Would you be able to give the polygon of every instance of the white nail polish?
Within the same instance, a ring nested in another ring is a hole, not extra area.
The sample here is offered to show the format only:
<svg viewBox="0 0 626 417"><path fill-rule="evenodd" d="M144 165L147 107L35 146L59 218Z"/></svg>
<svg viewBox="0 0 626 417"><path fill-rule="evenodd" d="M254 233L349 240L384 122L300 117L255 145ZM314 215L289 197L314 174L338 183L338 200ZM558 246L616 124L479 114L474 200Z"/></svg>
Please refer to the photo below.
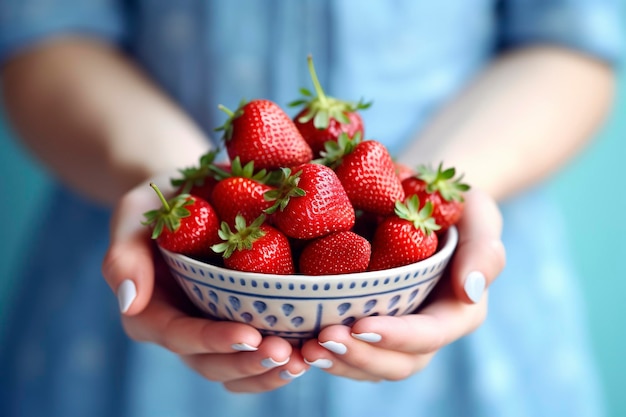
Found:
<svg viewBox="0 0 626 417"><path fill-rule="evenodd" d="M121 313L126 313L129 309L135 299L137 295L136 287L133 281L129 279L125 279L119 286L117 290L117 295L119 307Z"/></svg>
<svg viewBox="0 0 626 417"><path fill-rule="evenodd" d="M292 380L297 378L303 375L306 371L307 370L303 370L296 374L294 374L288 371L288 370L284 370L280 372L280 378L284 380Z"/></svg>
<svg viewBox="0 0 626 417"><path fill-rule="evenodd" d="M486 278L481 272L477 271L471 271L467 276L464 285L464 289L467 295L472 302L477 303L479 302L485 289L486 283Z"/></svg>
<svg viewBox="0 0 626 417"><path fill-rule="evenodd" d="M337 342L332 341L329 341L325 342L319 342L320 345L330 351L334 353L339 355L343 355L347 352L347 348L344 344Z"/></svg>
<svg viewBox="0 0 626 417"><path fill-rule="evenodd" d="M333 362L331 360L327 359L318 359L314 361L311 362L305 359L304 358L304 362L312 366L323 369L327 369L333 366Z"/></svg>
<svg viewBox="0 0 626 417"><path fill-rule="evenodd" d="M231 344L232 349L242 352L249 352L258 350L258 348L256 347L251 346L245 343L236 343L232 345Z"/></svg>
<svg viewBox="0 0 626 417"><path fill-rule="evenodd" d="M351 333L352 337L365 342L374 343L379 342L382 338L382 336L376 333Z"/></svg>
<svg viewBox="0 0 626 417"><path fill-rule="evenodd" d="M284 365L288 363L290 359L289 356L287 359L282 362L275 361L275 360L271 358L267 358L262 360L261 363L262 366L269 369Z"/></svg>

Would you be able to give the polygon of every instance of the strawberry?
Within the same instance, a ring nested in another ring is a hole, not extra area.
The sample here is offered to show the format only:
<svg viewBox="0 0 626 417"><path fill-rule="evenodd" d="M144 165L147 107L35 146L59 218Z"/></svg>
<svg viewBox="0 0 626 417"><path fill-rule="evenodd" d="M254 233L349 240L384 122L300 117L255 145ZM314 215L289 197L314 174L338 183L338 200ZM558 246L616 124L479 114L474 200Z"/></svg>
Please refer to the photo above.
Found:
<svg viewBox="0 0 626 417"><path fill-rule="evenodd" d="M350 230L353 226L355 221L355 212L341 183L333 170L323 165L312 163L307 163L294 168L293 172L288 168L283 168L283 181L276 190L266 193L266 198L275 204L265 212L272 215L273 224L289 237L300 239L310 239L338 231Z"/></svg>
<svg viewBox="0 0 626 417"><path fill-rule="evenodd" d="M394 162L394 163L396 174L400 180L401 181L413 176L416 174L414 170L410 167L402 163L396 162Z"/></svg>
<svg viewBox="0 0 626 417"><path fill-rule="evenodd" d="M170 251L193 257L208 257L214 255L209 247L219 241L218 233L219 225L219 220L213 207L204 199L188 194L179 194L167 201L157 186L152 183L150 185L156 192L162 204L161 208L144 213L146 220L142 223L153 228L151 239L155 239L159 246Z"/></svg>
<svg viewBox="0 0 626 417"><path fill-rule="evenodd" d="M357 132L364 136L363 121L358 111L369 108L371 104L360 101L356 103L338 100L325 94L317 77L311 55L307 57L309 70L316 94L315 98L307 88L299 89L304 98L290 102L289 106L295 107L304 106L294 118L294 122L304 138L310 146L315 156L319 155L327 141L336 141L341 133L345 133L352 138Z"/></svg>
<svg viewBox="0 0 626 417"><path fill-rule="evenodd" d="M254 163L251 161L242 167L239 159L237 156L232 163L231 172L230 176L219 181L214 187L211 196L212 204L219 216L221 220L233 225L238 214L242 216L247 222L251 222L264 213L264 211L273 205L273 202L265 200L264 193L275 188L264 183L268 177L266 170L254 171Z"/></svg>
<svg viewBox="0 0 626 417"><path fill-rule="evenodd" d="M220 177L226 175L230 169L230 163L213 163L220 149L215 149L204 154L200 157L198 165L179 170L181 177L171 179L171 185L178 188L178 194L191 194L195 196L200 197L210 202L211 193L213 188L218 181Z"/></svg>
<svg viewBox="0 0 626 417"><path fill-rule="evenodd" d="M433 203L427 202L423 208L419 209L420 203L418 197L413 195L405 203L398 201L395 205L395 214L386 218L377 228L372 243L372 253L369 267L370 271L387 269L410 264L428 258L437 250L438 238L435 232L439 227L431 216Z"/></svg>
<svg viewBox="0 0 626 417"><path fill-rule="evenodd" d="M288 239L279 231L273 227L264 223L266 217L262 214L247 227L245 219L241 216L237 216L235 220L235 232L232 231L228 223L222 221L218 236L224 241L211 247L217 253L223 253L224 265L228 268L240 271L284 275L294 274L295 270Z"/></svg>
<svg viewBox="0 0 626 417"><path fill-rule="evenodd" d="M327 275L353 273L366 271L369 263L371 251L371 245L366 239L351 231L343 231L330 234L316 239L307 244L300 256L299 261L300 272L307 275Z"/></svg>
<svg viewBox="0 0 626 417"><path fill-rule="evenodd" d="M312 159L312 151L290 118L278 105L271 101L262 99L242 103L234 113L223 106L218 106L230 116L224 125L215 130L224 132L223 139L229 156L232 161L238 156L244 165L251 161L255 163L257 169L266 169L270 170L285 167L290 167L308 162Z"/></svg>
<svg viewBox="0 0 626 417"><path fill-rule="evenodd" d="M395 202L406 197L400 180L396 173L396 166L385 146L379 142L374 140L362 141L359 133L354 138L350 138L345 134L341 134L337 142L327 142L325 152L322 152L323 162L333 168L341 182L355 210L361 210L381 215L393 214Z"/></svg>
<svg viewBox="0 0 626 417"><path fill-rule="evenodd" d="M464 202L463 193L471 188L470 186L461 182L462 176L455 178L456 173L455 168L450 168L443 170L441 162L436 170L424 165L418 166L416 175L403 181L402 185L406 195L417 195L423 206L426 202L430 202L433 206L433 211L432 215L438 225L441 227L440 232L445 230L458 222L464 209Z"/></svg>

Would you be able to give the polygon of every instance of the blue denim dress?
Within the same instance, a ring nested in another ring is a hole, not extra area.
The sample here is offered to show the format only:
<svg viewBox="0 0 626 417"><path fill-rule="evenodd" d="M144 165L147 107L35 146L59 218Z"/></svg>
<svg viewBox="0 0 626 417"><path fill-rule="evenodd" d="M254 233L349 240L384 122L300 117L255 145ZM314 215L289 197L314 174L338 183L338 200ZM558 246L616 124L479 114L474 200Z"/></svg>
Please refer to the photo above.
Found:
<svg viewBox="0 0 626 417"><path fill-rule="evenodd" d="M503 203L504 239L508 252L508 266L490 290L490 314L483 326L474 333L442 349L424 371L404 381L376 383L351 381L313 369L284 388L262 394L233 394L193 373L174 355L157 346L131 342L121 329L116 301L100 274L100 264L107 245L109 212L59 187L46 211L55 217L43 218L32 247L38 261L24 265L9 314L3 318L0 351L0 415L6 417L194 417L198 416L353 417L360 416L595 417L603 415L602 397L585 333L584 304L568 257L566 233L548 195L538 188ZM0 5L0 58L1 62L44 39L71 33L103 39L124 49L209 135L225 119L216 105L235 107L241 98L269 98L284 106L298 95L298 88L310 85L305 55L313 54L318 74L329 94L346 99L374 99L374 106L363 114L368 137L383 141L396 156L440 106L453 96L500 51L537 43L549 43L572 48L613 63L619 58L618 4L609 0L451 0L444 1L270 0L203 1L199 0L1 0ZM532 230L545 228L552 232L541 236Z"/></svg>

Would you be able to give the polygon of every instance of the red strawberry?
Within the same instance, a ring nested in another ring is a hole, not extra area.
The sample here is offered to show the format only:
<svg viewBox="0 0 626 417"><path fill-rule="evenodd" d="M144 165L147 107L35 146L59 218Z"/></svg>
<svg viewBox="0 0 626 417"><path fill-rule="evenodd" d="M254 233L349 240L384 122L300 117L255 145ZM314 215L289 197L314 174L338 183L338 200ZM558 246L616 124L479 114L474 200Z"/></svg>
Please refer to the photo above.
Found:
<svg viewBox="0 0 626 417"><path fill-rule="evenodd" d="M287 168L283 169L284 177L282 183L277 190L266 193L266 198L276 202L267 212L272 214L272 219L277 228L290 237L301 239L310 239L328 234L333 232L350 230L353 226L355 221L355 212L337 176L332 169L323 165L312 163L307 163L294 168L293 172Z"/></svg>
<svg viewBox="0 0 626 417"><path fill-rule="evenodd" d="M224 131L224 139L226 148L231 161L238 157L244 165L251 161L255 163L257 169L266 169L270 170L285 167L291 167L312 160L312 151L290 118L277 104L268 100L258 99L246 103L242 103L234 113L222 106L218 107L228 114L229 118L224 125L215 130Z"/></svg>
<svg viewBox="0 0 626 417"><path fill-rule="evenodd" d="M222 222L219 235L224 241L213 246L212 249L217 253L223 253L224 265L228 268L240 271L284 275L294 274L295 270L288 239L280 232L271 226L264 224L265 216L261 215L248 226L243 216L236 216L234 233L226 222Z"/></svg>
<svg viewBox="0 0 626 417"><path fill-rule="evenodd" d="M362 102L354 103L340 100L326 95L323 90L314 69L312 57L308 55L308 66L316 94L315 98L309 90L304 88L300 90L304 97L289 104L291 106L304 106L294 118L294 122L304 138L310 146L316 157L324 150L324 144L328 141L336 141L341 133L345 133L352 138L357 132L364 136L363 122L358 110L367 109L372 104Z"/></svg>
<svg viewBox="0 0 626 417"><path fill-rule="evenodd" d="M396 202L395 215L387 217L376 230L372 244L372 253L369 270L382 270L410 264L428 258L437 250L438 238L435 232L439 227L431 216L432 205L429 201L420 211L419 206L420 202L417 196L411 196L404 205L401 201Z"/></svg>
<svg viewBox="0 0 626 417"><path fill-rule="evenodd" d="M178 189L178 194L190 194L204 199L210 202L210 198L212 190L220 177L227 174L230 169L230 164L226 162L222 163L214 163L215 157L220 150L216 149L208 152L200 157L199 165L179 170L181 177L171 179L171 184Z"/></svg>
<svg viewBox="0 0 626 417"><path fill-rule="evenodd" d="M398 162L394 162L396 174L399 178L401 182L402 181L406 179L415 175L415 171L413 169L406 165Z"/></svg>
<svg viewBox="0 0 626 417"><path fill-rule="evenodd" d="M464 209L464 202L463 193L471 188L470 186L461 182L462 176L455 178L455 168L442 169L441 163L436 170L423 165L418 167L416 175L405 180L401 183L407 196L413 195L417 195L423 207L429 200L433 206L433 211L432 215L442 232L459 221Z"/></svg>
<svg viewBox="0 0 626 417"><path fill-rule="evenodd" d="M264 197L264 193L275 188L264 183L268 176L266 170L254 171L254 162L249 162L243 168L238 157L232 161L232 167L231 176L220 181L214 186L211 196L212 204L219 216L221 220L226 222L230 225L234 225L235 219L238 214L242 216L247 222L251 222L260 216L267 209L273 205L273 202L267 201Z"/></svg>
<svg viewBox="0 0 626 417"><path fill-rule="evenodd" d="M360 210L381 215L393 214L395 202L404 200L405 194L400 180L396 173L396 167L390 155L384 145L374 140L361 141L360 135L350 138L343 133L337 142L327 142L326 151L321 154L325 157L323 162L333 168L341 182L355 210Z"/></svg>
<svg viewBox="0 0 626 417"><path fill-rule="evenodd" d="M371 245L366 239L351 231L345 231L343 232L337 232L311 241L304 249L299 259L299 267L301 273L313 276L353 273L366 271L369 263L371 251Z"/></svg>
<svg viewBox="0 0 626 417"><path fill-rule="evenodd" d="M167 201L156 185L152 183L150 185L157 193L162 204L162 208L149 211L144 214L146 220L142 223L153 228L152 238L156 240L159 246L170 251L193 257L205 257L214 255L210 246L219 241L218 233L219 225L219 220L212 206L204 199L187 194L180 194Z"/></svg>

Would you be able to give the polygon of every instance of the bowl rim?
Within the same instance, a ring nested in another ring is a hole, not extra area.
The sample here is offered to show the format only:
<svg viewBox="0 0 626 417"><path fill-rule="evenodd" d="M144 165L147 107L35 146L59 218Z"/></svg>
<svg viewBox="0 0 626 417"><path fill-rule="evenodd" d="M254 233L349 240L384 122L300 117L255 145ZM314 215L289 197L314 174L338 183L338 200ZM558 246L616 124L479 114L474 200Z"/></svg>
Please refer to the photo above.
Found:
<svg viewBox="0 0 626 417"><path fill-rule="evenodd" d="M311 282L311 280L321 280L328 281L349 279L358 281L376 278L380 278L381 274L390 275L402 275L410 272L416 269L426 268L427 265L436 265L448 258L452 256L452 252L455 250L459 240L458 231L455 226L450 226L441 239L444 243L437 252L425 259L414 263L389 269L342 274L324 275L317 276L313 275L296 274L280 275L241 271L226 268L204 262L178 253L172 252L157 245L160 251L172 258L199 269L211 269L214 274L231 275L235 274L239 277L243 278L263 280L282 280L301 281Z"/></svg>

